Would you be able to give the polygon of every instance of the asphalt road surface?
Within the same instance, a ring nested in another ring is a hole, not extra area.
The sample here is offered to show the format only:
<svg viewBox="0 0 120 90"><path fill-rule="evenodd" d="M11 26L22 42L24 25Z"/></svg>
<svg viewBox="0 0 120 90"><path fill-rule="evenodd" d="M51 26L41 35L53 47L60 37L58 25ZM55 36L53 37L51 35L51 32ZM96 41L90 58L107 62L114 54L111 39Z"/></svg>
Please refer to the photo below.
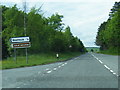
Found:
<svg viewBox="0 0 120 90"><path fill-rule="evenodd" d="M114 67L110 67L113 65L108 63L107 63L106 59L109 59L110 57L110 61L114 60L117 56L116 57L112 56L107 58L104 56L103 58L102 56L102 54L88 53L85 54L80 56L64 62L52 63L54 64L43 65L31 67L22 68L5 70L2 71L2 87L5 88L118 88L118 75L117 71L118 69L116 68L118 63L115 61L117 64L115 65L114 63ZM103 59L104 57L106 58L104 59ZM102 59L100 58L101 57L102 57Z"/></svg>

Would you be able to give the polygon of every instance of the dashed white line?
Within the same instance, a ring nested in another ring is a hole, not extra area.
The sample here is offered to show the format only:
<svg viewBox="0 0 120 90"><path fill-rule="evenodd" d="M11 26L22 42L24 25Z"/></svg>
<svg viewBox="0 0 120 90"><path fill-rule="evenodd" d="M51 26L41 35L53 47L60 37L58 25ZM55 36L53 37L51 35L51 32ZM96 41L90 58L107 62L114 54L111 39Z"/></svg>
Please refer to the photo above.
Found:
<svg viewBox="0 0 120 90"><path fill-rule="evenodd" d="M46 73L51 73L52 71L53 70L49 71Z"/></svg>
<svg viewBox="0 0 120 90"><path fill-rule="evenodd" d="M99 60L97 57L95 58L98 60Z"/></svg>
<svg viewBox="0 0 120 90"><path fill-rule="evenodd" d="M58 63L59 66L61 63Z"/></svg>
<svg viewBox="0 0 120 90"><path fill-rule="evenodd" d="M116 75L116 73L112 73L115 75Z"/></svg>
<svg viewBox="0 0 120 90"><path fill-rule="evenodd" d="M21 87L17 87L15 88L19 88Z"/></svg>
<svg viewBox="0 0 120 90"><path fill-rule="evenodd" d="M55 70L57 70L57 68L52 69Z"/></svg>
<svg viewBox="0 0 120 90"><path fill-rule="evenodd" d="M99 61L102 65L103 62L100 60Z"/></svg>
<svg viewBox="0 0 120 90"><path fill-rule="evenodd" d="M61 66L58 66L59 69Z"/></svg>
<svg viewBox="0 0 120 90"><path fill-rule="evenodd" d="M50 69L48 68L45 70L48 71Z"/></svg>
<svg viewBox="0 0 120 90"><path fill-rule="evenodd" d="M110 72L118 77L120 76L118 75L115 73L114 72L114 71L110 69L107 65L104 65L104 67L108 69ZM104 63L96 57L92 54L91 53L92 56L102 64Z"/></svg>
<svg viewBox="0 0 120 90"><path fill-rule="evenodd" d="M108 69L109 67L107 65L103 65Z"/></svg>
<svg viewBox="0 0 120 90"><path fill-rule="evenodd" d="M109 71L113 73L113 70L111 70Z"/></svg>
<svg viewBox="0 0 120 90"><path fill-rule="evenodd" d="M60 65L63 66L64 66L64 64Z"/></svg>
<svg viewBox="0 0 120 90"><path fill-rule="evenodd" d="M68 63L63 63L66 64Z"/></svg>

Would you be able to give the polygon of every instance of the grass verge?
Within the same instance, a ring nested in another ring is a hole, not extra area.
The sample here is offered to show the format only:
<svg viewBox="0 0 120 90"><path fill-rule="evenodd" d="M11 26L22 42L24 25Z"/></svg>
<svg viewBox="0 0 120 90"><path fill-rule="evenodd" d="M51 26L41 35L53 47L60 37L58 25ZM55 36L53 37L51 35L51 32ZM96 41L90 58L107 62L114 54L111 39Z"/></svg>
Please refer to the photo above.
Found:
<svg viewBox="0 0 120 90"><path fill-rule="evenodd" d="M111 55L120 55L120 54L119 50L114 48L114 50L112 47L111 49L100 51L98 53Z"/></svg>
<svg viewBox="0 0 120 90"><path fill-rule="evenodd" d="M9 69L23 67L33 66L46 64L62 61L64 61L73 57L75 57L81 55L81 53L79 52L69 52L65 53L60 53L59 55L59 59L56 58L55 53L42 53L33 55L29 55L28 58L28 65L26 62L26 57L24 56L19 56L17 57L17 61L15 62L13 57L7 58L6 60L0 61L1 64L2 62L2 68L0 68L1 69Z"/></svg>

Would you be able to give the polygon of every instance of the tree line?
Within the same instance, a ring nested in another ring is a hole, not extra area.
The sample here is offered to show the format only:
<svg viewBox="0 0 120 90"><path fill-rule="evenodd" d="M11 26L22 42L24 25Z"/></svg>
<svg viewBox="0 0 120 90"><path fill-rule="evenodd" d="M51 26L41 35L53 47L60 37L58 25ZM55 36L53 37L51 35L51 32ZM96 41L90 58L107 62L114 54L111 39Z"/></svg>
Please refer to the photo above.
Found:
<svg viewBox="0 0 120 90"><path fill-rule="evenodd" d="M36 9L35 7L31 8L31 10L30 11L26 13L18 8L17 7L16 5L15 5L11 7L1 6L0 7L2 7L2 55L3 59L8 57L13 54L13 48L10 47L10 43L9 39L13 37L21 37L25 36L24 25L26 26L26 36L29 36L30 38L31 43L31 47L28 49L30 54L35 54L43 52L74 52L78 51L81 52L85 52L86 50L82 42L78 37L74 37L71 32L71 30L69 26L65 27L65 25L62 21L63 15L60 15L57 13L54 14L49 17L45 17L43 12L42 12L41 8ZM18 49L19 54L20 54L24 53L24 50L20 49ZM25 16L26 23L24 23L24 18Z"/></svg>
<svg viewBox="0 0 120 90"><path fill-rule="evenodd" d="M99 26L96 38L96 43L95 41L96 45L100 46L100 50L104 50L102 51L107 50L112 50L110 51L115 50L116 50L117 53L120 48L120 2L115 2L115 3L111 10L109 14L109 16L108 20L104 22Z"/></svg>

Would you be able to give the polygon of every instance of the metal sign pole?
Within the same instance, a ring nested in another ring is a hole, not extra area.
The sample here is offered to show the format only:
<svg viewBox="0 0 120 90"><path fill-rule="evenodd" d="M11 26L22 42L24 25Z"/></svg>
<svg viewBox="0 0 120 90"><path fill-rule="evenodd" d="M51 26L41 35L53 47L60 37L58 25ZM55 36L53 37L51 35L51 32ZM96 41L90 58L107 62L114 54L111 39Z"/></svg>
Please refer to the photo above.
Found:
<svg viewBox="0 0 120 90"><path fill-rule="evenodd" d="M28 58L27 47L26 50L26 62L28 65Z"/></svg>
<svg viewBox="0 0 120 90"><path fill-rule="evenodd" d="M16 48L14 48L14 60L17 65L17 63L16 52Z"/></svg>

